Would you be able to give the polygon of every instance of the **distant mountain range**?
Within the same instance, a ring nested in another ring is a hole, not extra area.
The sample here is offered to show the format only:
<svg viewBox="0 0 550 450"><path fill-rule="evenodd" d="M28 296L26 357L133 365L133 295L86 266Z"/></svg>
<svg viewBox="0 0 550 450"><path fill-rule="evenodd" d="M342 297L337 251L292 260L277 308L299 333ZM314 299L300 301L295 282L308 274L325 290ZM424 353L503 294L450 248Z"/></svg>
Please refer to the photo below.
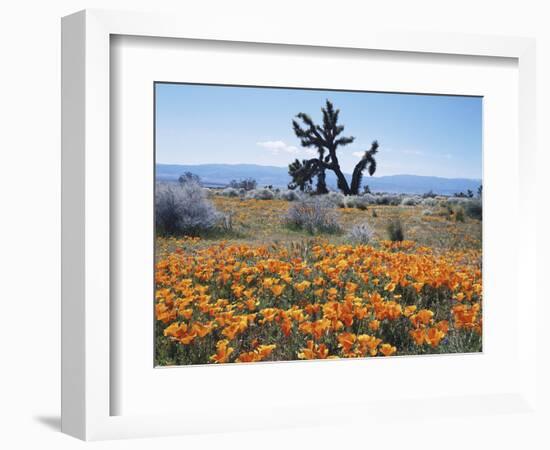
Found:
<svg viewBox="0 0 550 450"><path fill-rule="evenodd" d="M285 167L266 166L250 164L220 164L186 165L156 164L156 181L176 181L183 172L191 172L199 176L203 185L211 187L222 187L228 185L231 180L237 180L247 178L254 178L257 182L259 187L270 185L282 188L286 187L291 180ZM371 177L365 174L362 185L368 184L372 192L378 192L421 194L431 191L438 194L451 195L457 192L465 192L469 189L476 192L481 183L480 179L452 178L446 178L431 176L405 175L375 176ZM336 178L330 170L327 174L327 184L336 191ZM347 174L347 179L351 180L351 175Z"/></svg>

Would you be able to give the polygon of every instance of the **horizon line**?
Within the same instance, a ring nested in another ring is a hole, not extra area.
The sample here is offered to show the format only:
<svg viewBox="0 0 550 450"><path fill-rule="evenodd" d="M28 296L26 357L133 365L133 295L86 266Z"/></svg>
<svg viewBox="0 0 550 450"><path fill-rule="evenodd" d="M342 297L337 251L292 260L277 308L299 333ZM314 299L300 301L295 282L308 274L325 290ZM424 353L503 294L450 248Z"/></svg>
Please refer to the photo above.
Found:
<svg viewBox="0 0 550 450"><path fill-rule="evenodd" d="M199 167L202 166L216 165L237 166L253 166L274 168L281 169L287 169L288 165L284 166L264 165L260 164L246 163L207 163L195 164L175 163L155 162L155 165L189 166ZM449 177L437 175L425 175L410 173L393 173L395 174L381 175L373 175L369 178L375 178L395 176L406 176L429 177L454 180L459 179L478 181L482 182L484 177L457 176L459 177ZM350 173L346 173L345 171L344 175L353 175Z"/></svg>

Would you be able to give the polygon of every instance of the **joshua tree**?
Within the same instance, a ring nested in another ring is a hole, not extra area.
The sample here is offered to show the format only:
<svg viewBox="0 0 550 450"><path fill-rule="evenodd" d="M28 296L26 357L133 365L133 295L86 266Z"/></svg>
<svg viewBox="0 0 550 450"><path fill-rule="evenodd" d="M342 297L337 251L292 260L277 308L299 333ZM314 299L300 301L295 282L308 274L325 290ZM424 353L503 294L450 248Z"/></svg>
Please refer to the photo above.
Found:
<svg viewBox="0 0 550 450"><path fill-rule="evenodd" d="M370 150L366 151L354 170L351 188L340 167L337 155L337 149L354 142L354 136L340 136L344 129L343 125L338 124L339 110L335 109L332 103L328 99L324 108L322 108L323 120L322 126L315 124L309 115L301 112L295 117L301 120L303 124L299 124L297 120L292 121L294 132L299 139L303 147L316 148L319 157L301 161L301 167L289 167L289 173L293 178L293 184L299 185L293 175L299 169L298 174L305 179L311 181L314 176L318 177L317 193L326 193L325 170L331 170L336 174L338 188L346 195L357 195L359 190L363 171L367 166L370 175L374 174L376 167L374 156L377 152L378 144L375 140ZM296 161L291 164L296 165Z"/></svg>
<svg viewBox="0 0 550 450"><path fill-rule="evenodd" d="M301 160L296 159L295 161L289 164L289 174L292 178L292 182L288 184L288 189L294 189L298 188L302 191L306 191L308 186L310 186L312 181L313 176L313 172L308 164L308 160Z"/></svg>
<svg viewBox="0 0 550 450"><path fill-rule="evenodd" d="M299 187L301 191L310 191L312 182L314 177L317 177L317 180L315 194L325 194L329 192L326 183L326 178L325 169L317 158L311 158L313 159L300 161L297 159L288 165L289 169L288 172L292 179L288 186L289 189L295 189Z"/></svg>

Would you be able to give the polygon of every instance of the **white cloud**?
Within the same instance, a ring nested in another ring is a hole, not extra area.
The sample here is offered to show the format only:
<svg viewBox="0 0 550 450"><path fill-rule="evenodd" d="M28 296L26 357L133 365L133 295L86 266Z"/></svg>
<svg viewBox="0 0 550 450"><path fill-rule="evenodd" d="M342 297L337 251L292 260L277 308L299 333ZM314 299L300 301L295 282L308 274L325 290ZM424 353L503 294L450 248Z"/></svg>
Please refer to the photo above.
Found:
<svg viewBox="0 0 550 450"><path fill-rule="evenodd" d="M308 155L312 156L316 156L317 154L317 150L310 148L304 148L304 152Z"/></svg>
<svg viewBox="0 0 550 450"><path fill-rule="evenodd" d="M365 152L363 151L355 151L357 152L353 152L352 155L359 158L362 158Z"/></svg>
<svg viewBox="0 0 550 450"><path fill-rule="evenodd" d="M257 145L270 151L274 154L284 153L288 153L295 154L299 152L299 150L296 146L288 145L284 142L279 140L277 141L269 141L257 142Z"/></svg>

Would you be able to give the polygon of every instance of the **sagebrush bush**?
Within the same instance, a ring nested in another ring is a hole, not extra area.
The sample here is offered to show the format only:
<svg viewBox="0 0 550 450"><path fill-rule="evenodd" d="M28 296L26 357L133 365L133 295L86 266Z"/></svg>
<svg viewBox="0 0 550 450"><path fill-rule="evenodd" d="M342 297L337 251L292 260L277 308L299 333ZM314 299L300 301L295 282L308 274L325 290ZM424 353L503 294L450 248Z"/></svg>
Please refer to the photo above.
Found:
<svg viewBox="0 0 550 450"><path fill-rule="evenodd" d="M396 242L397 241L403 241L405 237L404 228L401 221L398 217L397 219L393 219L388 223L387 227L387 231L389 240Z"/></svg>
<svg viewBox="0 0 550 450"><path fill-rule="evenodd" d="M467 216L478 220L482 220L482 202L479 200L471 200L467 203L466 203L464 208Z"/></svg>
<svg viewBox="0 0 550 450"><path fill-rule="evenodd" d="M247 196L249 198L257 199L262 200L271 200L275 197L274 193L270 189L264 188L262 189L255 189L248 191Z"/></svg>
<svg viewBox="0 0 550 450"><path fill-rule="evenodd" d="M283 200L290 201L295 201L300 199L301 197L299 193L293 190L282 190L278 193L278 197Z"/></svg>
<svg viewBox="0 0 550 450"><path fill-rule="evenodd" d="M422 200L420 197L404 197L401 202L401 205L406 206L415 206L419 204Z"/></svg>
<svg viewBox="0 0 550 450"><path fill-rule="evenodd" d="M442 206L433 210L433 215L444 218L444 219L449 220L451 219L452 210L453 209L448 206Z"/></svg>
<svg viewBox="0 0 550 450"><path fill-rule="evenodd" d="M465 221L465 217L464 208L460 207L456 209L455 214L455 220L459 222L463 222Z"/></svg>
<svg viewBox="0 0 550 450"><path fill-rule="evenodd" d="M365 245L373 241L374 237L374 231L370 225L366 222L354 225L347 234L347 238L352 242L358 244Z"/></svg>
<svg viewBox="0 0 550 450"><path fill-rule="evenodd" d="M194 181L189 181L178 185L158 184L156 188L155 199L155 221L157 232L162 235L168 234L173 235L181 234L186 235L196 235L213 228L221 217L212 204L207 198L205 193L199 184Z"/></svg>
<svg viewBox="0 0 550 450"><path fill-rule="evenodd" d="M236 197L240 196L240 194L239 189L234 188L230 187L228 187L224 189L219 193L223 196L230 197Z"/></svg>
<svg viewBox="0 0 550 450"><path fill-rule="evenodd" d="M346 197L346 206L350 208L356 208L361 210L365 210L367 209L369 204L370 204L369 199L370 198L365 195L363 196L350 196Z"/></svg>
<svg viewBox="0 0 550 450"><path fill-rule="evenodd" d="M363 197L357 197L356 201L355 202L355 207L360 210L367 210L369 204L368 200Z"/></svg>
<svg viewBox="0 0 550 450"><path fill-rule="evenodd" d="M387 194L383 194L381 195L377 195L376 198L376 204L383 205L391 205L396 206L400 204L401 202L401 197L398 195Z"/></svg>
<svg viewBox="0 0 550 450"><path fill-rule="evenodd" d="M285 221L288 227L306 231L311 234L324 233L337 233L342 230L338 222L338 216L335 211L333 206L329 201L315 197L308 198L295 202L290 206Z"/></svg>
<svg viewBox="0 0 550 450"><path fill-rule="evenodd" d="M369 205L373 205L376 204L376 195L375 195L371 193L366 193L361 196Z"/></svg>
<svg viewBox="0 0 550 450"><path fill-rule="evenodd" d="M346 197L341 193L332 191L327 194L326 194L325 198L334 205L338 207L342 208L346 207Z"/></svg>
<svg viewBox="0 0 550 450"><path fill-rule="evenodd" d="M454 196L447 199L446 200L447 204L450 205L464 205L470 202L470 200L466 197L458 197Z"/></svg>
<svg viewBox="0 0 550 450"><path fill-rule="evenodd" d="M423 199L421 203L423 206L432 207L436 206L438 203L437 198L427 197Z"/></svg>

